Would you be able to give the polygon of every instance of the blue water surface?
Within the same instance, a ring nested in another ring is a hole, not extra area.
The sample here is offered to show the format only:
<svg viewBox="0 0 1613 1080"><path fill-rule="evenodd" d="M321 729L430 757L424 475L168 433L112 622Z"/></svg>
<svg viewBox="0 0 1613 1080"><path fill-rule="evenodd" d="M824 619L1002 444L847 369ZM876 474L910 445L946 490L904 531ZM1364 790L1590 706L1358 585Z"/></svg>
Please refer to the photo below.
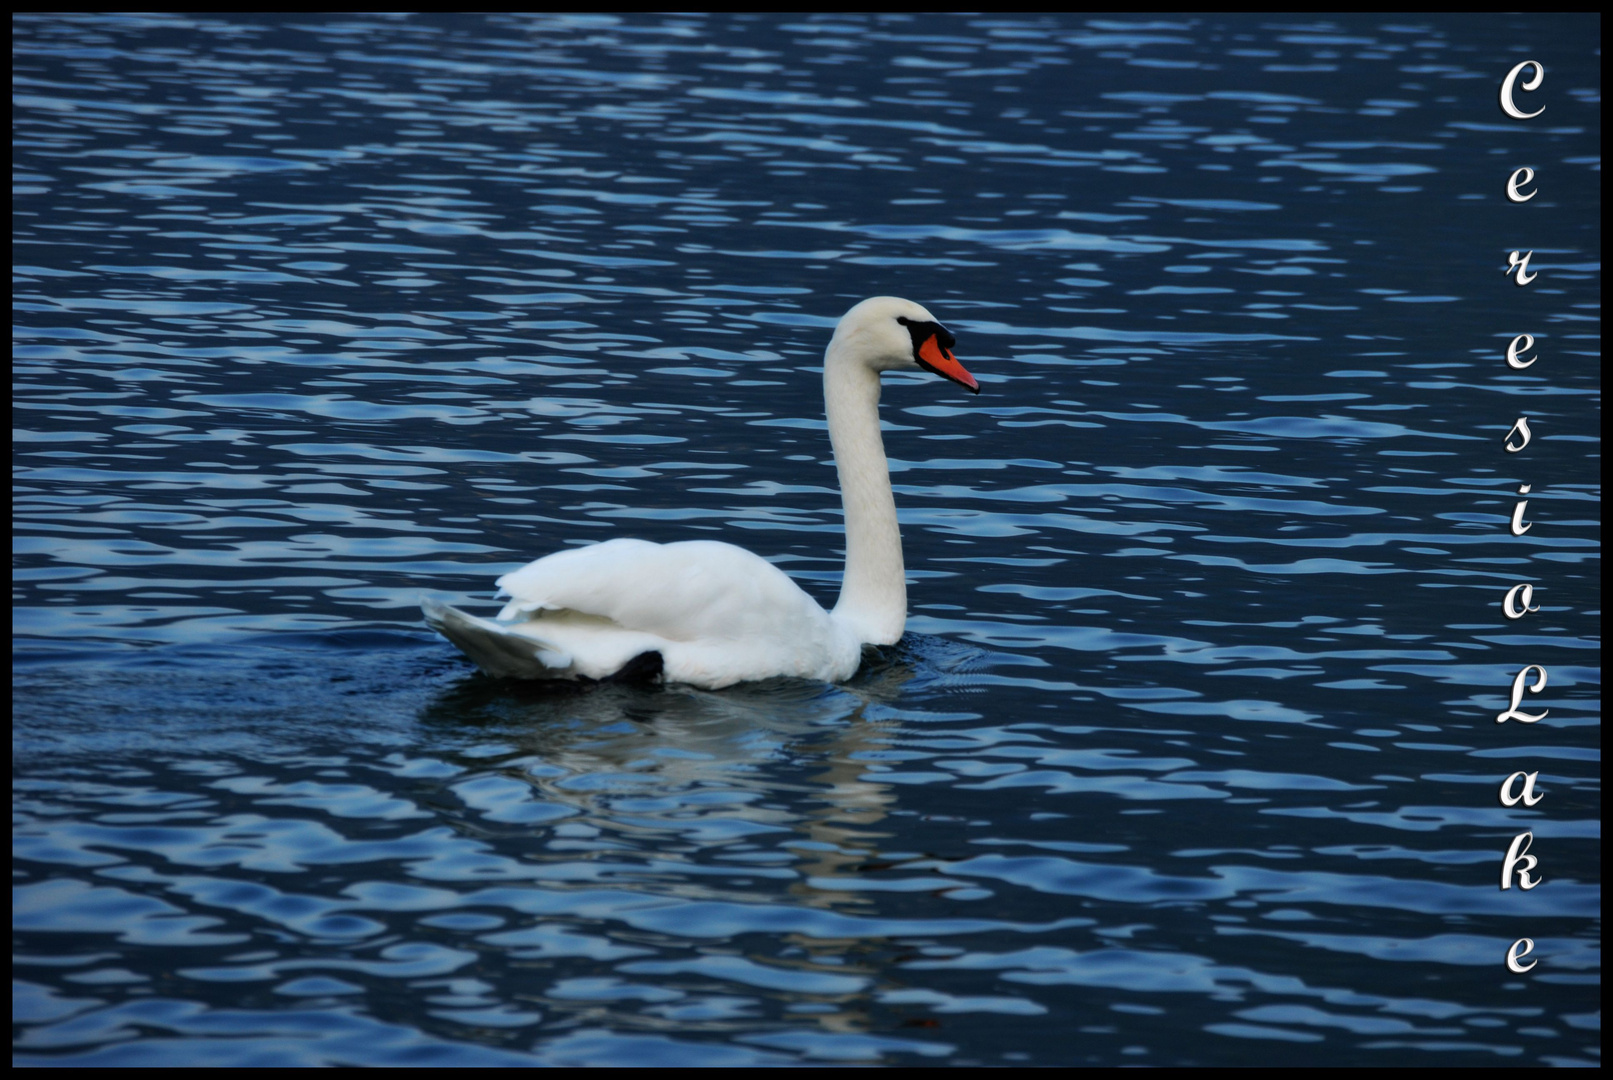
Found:
<svg viewBox="0 0 1613 1080"><path fill-rule="evenodd" d="M1599 1064L1600 17L552 16L44 16L13 17L14 1061L52 1065L743 1064ZM916 374L887 376L883 416L909 566L910 632L843 686L780 680L718 692L611 685L557 692L486 678L419 620L423 593L490 614L493 578L545 552L617 536L743 543L832 604L843 558L839 496L822 418L821 354L841 313L877 293L917 299L949 326L982 394ZM1534 57L1547 69L1535 121L1506 120L1495 94L1508 67ZM1546 668L1538 723L1495 723L1518 670ZM1526 831L1543 885L1500 890L1501 856ZM1543 802L1504 808L1497 787L1511 771L1537 771ZM1540 195L1515 207L1502 192L1516 166L1535 168ZM1500 598L1527 581L1541 610L1509 622ZM1509 974L1502 958L1518 937L1536 942L1532 972ZM1540 359L1512 371L1505 343L1528 330ZM1533 251L1528 288L1503 275L1511 249ZM1502 441L1524 415L1533 441L1514 455ZM1528 532L1507 527L1526 483Z"/></svg>

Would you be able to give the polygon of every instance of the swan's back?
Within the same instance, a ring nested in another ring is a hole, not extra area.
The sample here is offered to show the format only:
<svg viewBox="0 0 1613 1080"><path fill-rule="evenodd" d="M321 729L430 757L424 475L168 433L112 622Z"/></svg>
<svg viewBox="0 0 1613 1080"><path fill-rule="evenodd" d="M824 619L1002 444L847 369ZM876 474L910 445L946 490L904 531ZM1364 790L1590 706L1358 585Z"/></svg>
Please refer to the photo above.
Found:
<svg viewBox="0 0 1613 1080"><path fill-rule="evenodd" d="M850 676L860 659L860 644L786 574L757 555L730 544L704 540L659 544L625 537L549 555L498 579L498 587L511 598L497 618L504 631L541 643L555 658L566 657L573 672L597 677L611 673L634 654L660 651L667 679L715 688L751 679L788 675L834 680Z"/></svg>
<svg viewBox="0 0 1613 1080"><path fill-rule="evenodd" d="M499 590L511 598L498 618L541 617L540 612L569 610L607 618L619 625L677 641L776 635L825 615L822 608L777 567L749 551L726 543L702 540L663 544L624 538L550 554L498 579Z"/></svg>

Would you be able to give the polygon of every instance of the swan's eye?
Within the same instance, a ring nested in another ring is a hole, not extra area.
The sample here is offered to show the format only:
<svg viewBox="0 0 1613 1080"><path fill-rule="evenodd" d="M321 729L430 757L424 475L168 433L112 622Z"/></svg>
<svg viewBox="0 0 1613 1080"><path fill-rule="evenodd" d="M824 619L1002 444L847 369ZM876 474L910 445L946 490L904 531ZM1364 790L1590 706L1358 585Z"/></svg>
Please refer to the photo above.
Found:
<svg viewBox="0 0 1613 1080"><path fill-rule="evenodd" d="M932 320L918 321L899 316L897 321L907 329L912 340L913 358L917 365L960 384L974 393L979 393L979 384L963 367L951 353L957 339L943 326Z"/></svg>
<svg viewBox="0 0 1613 1080"><path fill-rule="evenodd" d="M918 321L899 316L896 321L907 329L912 340L915 359L919 359L925 342L933 339L943 350L950 351L955 345L956 339L944 326L934 321Z"/></svg>

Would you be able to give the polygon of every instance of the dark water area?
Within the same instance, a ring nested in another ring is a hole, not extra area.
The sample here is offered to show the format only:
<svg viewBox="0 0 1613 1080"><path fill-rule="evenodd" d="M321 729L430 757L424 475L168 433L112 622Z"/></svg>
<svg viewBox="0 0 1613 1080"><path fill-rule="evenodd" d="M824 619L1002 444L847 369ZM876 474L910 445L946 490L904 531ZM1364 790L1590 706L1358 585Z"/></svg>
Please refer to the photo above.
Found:
<svg viewBox="0 0 1613 1080"><path fill-rule="evenodd" d="M1600 1064L1600 21L1599 17L13 16L13 1061L31 1065L558 1064ZM422 594L491 615L494 578L544 553L614 537L730 540L769 558L827 604L839 588L843 535L818 373L833 324L858 299L886 293L918 300L950 327L981 395L921 375L887 375L883 411L908 565L909 633L841 686L781 679L719 691L610 685L555 692L485 677L420 621ZM1496 87L1525 58L1545 65L1534 121L1507 120ZM1542 885L1498 889L1508 843L1529 831ZM1522 704L1545 719L1497 724L1515 674L1534 663L1550 680ZM1502 806L1497 788L1512 771L1538 772L1539 804ZM1527 581L1541 610L1509 621L1501 597ZM1532 166L1541 194L1510 205L1506 175ZM1507 341L1529 331L1539 360L1510 370ZM1533 251L1526 288L1503 275L1511 249ZM1525 936L1539 965L1514 975L1503 958ZM1521 415L1533 439L1519 454L1502 444ZM1527 483L1526 533L1507 525Z"/></svg>

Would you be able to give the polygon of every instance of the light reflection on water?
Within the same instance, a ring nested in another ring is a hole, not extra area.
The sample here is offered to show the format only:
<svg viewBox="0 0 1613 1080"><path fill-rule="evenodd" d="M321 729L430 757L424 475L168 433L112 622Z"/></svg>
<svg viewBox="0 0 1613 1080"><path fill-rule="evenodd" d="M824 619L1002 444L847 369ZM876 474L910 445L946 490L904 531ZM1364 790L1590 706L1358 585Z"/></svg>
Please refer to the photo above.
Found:
<svg viewBox="0 0 1613 1080"><path fill-rule="evenodd" d="M68 1063L1361 1063L1410 1047L1443 1064L1598 1061L1599 61L1589 20L1104 20L985 18L21 16L14 21L14 1039L18 1061ZM910 634L848 683L546 693L484 680L417 622L422 591L483 610L495 576L551 549L621 535L742 542L830 601L840 580L840 510L822 417L818 364L838 314L874 293L912 295L946 321L985 392L966 401L929 379L889 377L883 415L909 564ZM1496 163L1524 153L1559 179L1526 223L1547 274L1526 296L1492 280L1521 227L1500 200ZM1553 75L1552 125L1493 123L1491 78L1526 29ZM1511 670L1549 665L1548 719L1521 733L1494 725ZM1533 828L1549 885L1523 896L1493 885L1508 837ZM1549 799L1534 810L1497 806L1494 785L1514 768L1539 769ZM1504 625L1493 603L1527 575L1547 602L1531 623ZM1547 361L1512 373L1497 360L1514 324L1535 326ZM1499 957L1525 933L1544 959L1531 979L1504 979ZM1522 464L1496 446L1519 411L1544 434ZM1533 479L1530 532L1506 534L1514 490Z"/></svg>

